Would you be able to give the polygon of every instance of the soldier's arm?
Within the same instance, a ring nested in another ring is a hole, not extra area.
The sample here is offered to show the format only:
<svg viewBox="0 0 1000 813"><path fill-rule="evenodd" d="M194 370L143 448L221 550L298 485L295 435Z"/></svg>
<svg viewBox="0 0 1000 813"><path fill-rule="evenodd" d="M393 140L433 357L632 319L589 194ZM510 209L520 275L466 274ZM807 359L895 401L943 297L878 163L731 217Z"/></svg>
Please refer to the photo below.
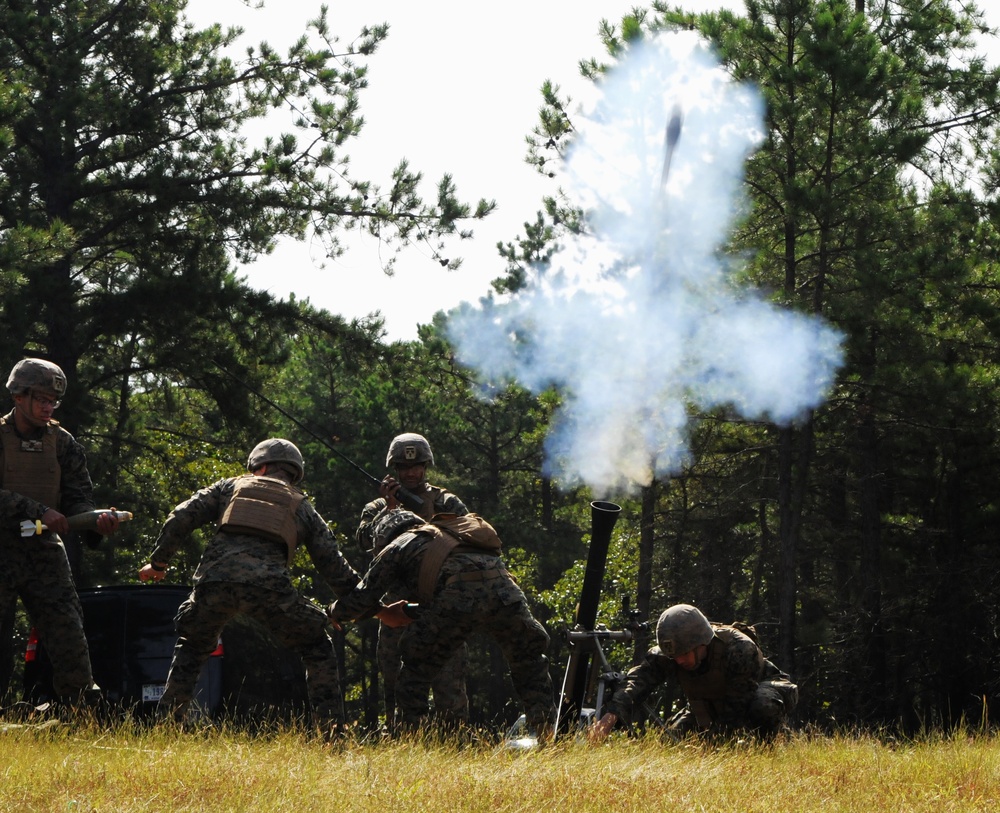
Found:
<svg viewBox="0 0 1000 813"><path fill-rule="evenodd" d="M724 727L740 726L746 722L746 713L758 687L761 674L762 658L759 648L749 638L741 637L733 640L728 649L725 667L726 692L720 707L717 723Z"/></svg>
<svg viewBox="0 0 1000 813"><path fill-rule="evenodd" d="M57 454L61 471L60 494L60 511L67 516L94 510L95 506L93 495L93 484L87 465L86 456L82 446L68 433L60 433L57 443Z"/></svg>
<svg viewBox="0 0 1000 813"><path fill-rule="evenodd" d="M368 503L364 508L359 525L355 533L355 539L363 551L371 551L374 544L373 535L375 524L387 509L387 503L382 497Z"/></svg>
<svg viewBox="0 0 1000 813"><path fill-rule="evenodd" d="M647 653L642 662L627 671L623 685L617 689L607 707L608 712L615 714L617 718L630 721L634 705L642 702L658 687L667 681L673 674L673 661L660 653L657 647Z"/></svg>
<svg viewBox="0 0 1000 813"><path fill-rule="evenodd" d="M194 530L218 520L221 506L232 496L232 480L220 480L208 487L195 492L189 499L176 506L165 521L155 543L150 559L154 562L166 564Z"/></svg>
<svg viewBox="0 0 1000 813"><path fill-rule="evenodd" d="M328 615L335 621L359 619L373 616L381 606L381 597L399 586L397 571L400 566L401 552L399 546L391 544L376 556L368 570L354 589L342 596L329 606Z"/></svg>
<svg viewBox="0 0 1000 813"><path fill-rule="evenodd" d="M349 593L358 583L361 578L342 553L333 534L325 520L307 500L300 504L296 518L306 546L316 570L335 592L338 597Z"/></svg>
<svg viewBox="0 0 1000 813"><path fill-rule="evenodd" d="M6 525L12 526L25 519L40 520L48 507L37 501L16 492L5 489L0 489L0 517Z"/></svg>
<svg viewBox="0 0 1000 813"><path fill-rule="evenodd" d="M449 492L445 492L441 495L441 499L434 506L439 513L451 513L459 516L463 516L469 513L469 510L462 500L454 494Z"/></svg>
<svg viewBox="0 0 1000 813"><path fill-rule="evenodd" d="M92 483L83 448L69 433L60 432L57 442L57 454L60 465L60 508L57 516L52 516L51 510L42 521L58 533L65 532L69 527L63 528L65 517L88 512L95 508ZM109 512L103 514L97 519L97 529L86 529L79 532L87 547L96 548L104 535L114 533L119 525L119 519Z"/></svg>

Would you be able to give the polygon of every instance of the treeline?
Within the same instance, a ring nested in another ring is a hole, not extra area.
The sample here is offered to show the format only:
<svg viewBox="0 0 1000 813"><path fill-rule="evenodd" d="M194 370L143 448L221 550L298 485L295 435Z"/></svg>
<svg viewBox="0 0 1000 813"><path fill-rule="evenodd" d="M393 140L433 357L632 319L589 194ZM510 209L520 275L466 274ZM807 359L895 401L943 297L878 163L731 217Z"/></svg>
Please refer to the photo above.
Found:
<svg viewBox="0 0 1000 813"><path fill-rule="evenodd" d="M431 204L419 198L420 176L402 164L386 190L347 174L344 151L358 132L365 61L386 33L377 27L341 49L323 21L285 56L261 47L241 67L223 56L223 30L194 31L179 16L183 3L77 0L36 16L27 1L0 8L0 285L5 332L0 345L9 368L23 351L46 354L66 369L71 386L59 418L87 447L100 501L136 512L111 545L81 555L83 584L132 582L170 508L200 486L242 470L248 450L267 434L295 439L308 461L304 485L358 569L367 563L352 534L372 487L326 444L380 477L390 437L415 430L430 438L438 465L431 475L498 527L511 568L553 634L552 669L558 683L565 649L559 636L580 594L592 495L543 476L543 441L560 393L531 394L515 387L490 391L455 362L440 313L414 343L386 343L378 320L349 322L299 301L283 302L253 290L230 270L232 258L250 259L280 237L316 233L333 251L344 228L364 228L398 245L461 240L467 221L488 213L490 204L463 205L446 177ZM748 258L742 276L785 306L821 316L845 334L845 362L827 404L790 427L743 421L723 412L694 416L691 463L677 476L622 496L599 618L614 627L623 595L648 621L676 600L695 603L716 621L752 621L770 654L802 687L801 719L815 724L917 727L988 721L1000 679L997 612L998 346L997 122L1000 75L976 49L981 20L970 6L945 0L864 3L770 0L748 3L743 13L688 14L659 4L602 29L611 64L660 27L695 28L711 40L732 76L756 83L767 100L766 142L748 163L746 181L753 204L732 239L732 251ZM555 189L524 233L505 246L497 292L514 292L568 231L587 230L586 218ZM372 624L350 628L344 646L351 713L372 722L377 715ZM574 138L573 112L555 86L547 86L529 157L545 173ZM477 720L509 719L514 712L496 653L480 647L471 679ZM250 146L236 133L269 109L285 113L290 132ZM324 603L331 597L303 559L294 564L303 591ZM171 577L188 580L206 539L194 538ZM264 393L324 439L320 441L262 402L237 379ZM608 66L594 61L582 67L596 82ZM622 665L650 644L616 654Z"/></svg>

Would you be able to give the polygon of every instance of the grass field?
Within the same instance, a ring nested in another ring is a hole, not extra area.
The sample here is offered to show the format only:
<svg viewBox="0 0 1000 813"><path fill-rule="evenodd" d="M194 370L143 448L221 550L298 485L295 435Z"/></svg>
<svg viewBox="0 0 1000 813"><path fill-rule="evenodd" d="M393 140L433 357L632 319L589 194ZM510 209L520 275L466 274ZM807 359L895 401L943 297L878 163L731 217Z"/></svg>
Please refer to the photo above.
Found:
<svg viewBox="0 0 1000 813"><path fill-rule="evenodd" d="M929 736L903 742L864 736L795 736L771 746L735 744L716 746L614 738L598 746L570 739L523 752L490 745L462 745L415 739L370 743L349 740L332 746L290 730L259 737L225 730L194 733L124 726L111 732L94 726L62 724L44 728L0 724L0 811L57 811L67 813L155 811L381 813L432 811L628 813L634 811L788 812L935 813L1000 810L1000 737L974 735Z"/></svg>

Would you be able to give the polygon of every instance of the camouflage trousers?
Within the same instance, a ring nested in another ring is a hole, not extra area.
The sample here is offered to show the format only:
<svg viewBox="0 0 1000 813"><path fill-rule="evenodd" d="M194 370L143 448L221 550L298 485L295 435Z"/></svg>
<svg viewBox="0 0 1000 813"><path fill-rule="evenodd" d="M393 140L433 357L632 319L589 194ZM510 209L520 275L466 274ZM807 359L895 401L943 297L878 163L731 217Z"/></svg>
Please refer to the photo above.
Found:
<svg viewBox="0 0 1000 813"><path fill-rule="evenodd" d="M88 646L84 631L83 614L64 547L53 535L24 539L5 536L0 537L0 606L4 606L19 596L49 655L53 666L53 688L59 698L74 703L95 688Z"/></svg>
<svg viewBox="0 0 1000 813"><path fill-rule="evenodd" d="M276 591L247 584L227 582L209 582L198 584L180 607L175 620L178 635L164 693L158 705L157 713L181 721L193 697L200 671L215 648L226 624L236 615L244 615L259 621L273 634L279 643L297 652L303 661L314 725L325 728L342 723L342 697L336 653L327 629L327 618L323 610L298 594L290 585L288 591Z"/></svg>
<svg viewBox="0 0 1000 813"><path fill-rule="evenodd" d="M508 664L514 688L525 708L528 725L537 729L549 725L553 719L554 705L553 691L546 653L549 637L542 626L531 614L519 591L507 576L479 581L461 581L445 586L417 620L405 628L400 643L402 664L396 689L401 724L409 729L419 727L428 713L428 696L432 680L448 660L476 632L496 640ZM521 600L511 601L512 592L521 595Z"/></svg>
<svg viewBox="0 0 1000 813"><path fill-rule="evenodd" d="M465 676L468 662L468 646L463 642L445 662L441 669L431 680L431 690L435 715L445 724L463 723L469 720L469 701L467 693ZM377 652L378 667L382 678L385 713L390 730L394 729L397 715L396 700L396 688L401 667L400 644L405 628L392 628L380 623L378 635Z"/></svg>
<svg viewBox="0 0 1000 813"><path fill-rule="evenodd" d="M738 729L769 736L778 732L785 723L798 702L798 686L790 681L779 679L760 681L750 701L743 719L720 727L718 733L731 733ZM679 734L686 734L699 730L698 721L694 709L686 707L669 720L669 731ZM711 728L716 729L716 723Z"/></svg>

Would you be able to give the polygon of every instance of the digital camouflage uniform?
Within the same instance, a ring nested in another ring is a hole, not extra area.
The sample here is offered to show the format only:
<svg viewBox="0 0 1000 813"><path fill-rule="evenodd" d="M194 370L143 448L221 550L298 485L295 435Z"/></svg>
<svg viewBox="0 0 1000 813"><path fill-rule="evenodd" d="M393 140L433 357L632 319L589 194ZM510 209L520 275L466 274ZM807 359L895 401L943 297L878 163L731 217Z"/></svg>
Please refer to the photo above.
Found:
<svg viewBox="0 0 1000 813"><path fill-rule="evenodd" d="M642 662L628 671L624 685L615 692L606 709L626 721L631 720L634 706L640 704L658 687L668 681L676 681L689 703L669 721L670 730L680 735L698 731L727 735L741 730L773 735L779 729L797 702L797 688L784 673L764 657L758 645L744 633L726 625L712 625L715 635L709 644L705 659L696 670L689 672L681 668L657 646L649 651Z"/></svg>
<svg viewBox="0 0 1000 813"><path fill-rule="evenodd" d="M464 642L442 666L440 672L433 677L431 684L435 712L445 721L463 722L468 720L469 704L465 678L468 660L468 647ZM378 668L382 678L384 702L389 725L393 725L396 702L396 686L401 665L400 642L405 629L389 627L380 623L378 634L377 651ZM428 521L435 513L448 513L462 516L468 514L468 509L458 496L438 487L425 484L424 492L415 494L423 499L424 508L418 514ZM373 530L388 509L386 500L380 497L366 504L355 537L363 550L378 553L374 549ZM386 604L403 597L397 595L384 597Z"/></svg>
<svg viewBox="0 0 1000 813"><path fill-rule="evenodd" d="M40 519L49 507L68 516L94 510L92 483L83 449L70 433L53 420L26 437L15 431L13 411L0 419L3 442L0 447L0 606L5 606L20 596L29 617L39 633L53 664L53 687L56 695L72 703L94 687L88 646L84 631L82 610L63 543L58 535L48 531L25 539L20 536L20 521ZM34 495L7 488L14 480L21 455L42 455L54 439L56 466L52 467L52 483L37 487ZM82 532L99 540L96 532Z"/></svg>
<svg viewBox="0 0 1000 813"><path fill-rule="evenodd" d="M432 680L447 660L474 633L483 633L498 642L509 666L513 685L525 708L528 725L540 730L550 724L553 714L553 693L546 654L549 638L541 624L531 614L524 595L495 553L472 550L463 545L445 558L433 588L433 597L429 604L422 604L420 616L404 629L400 644L402 666L395 690L402 725L410 729L422 724L428 713L428 695ZM400 534L377 555L358 587L332 604L329 612L334 619L353 619L372 613L384 595L401 596L410 601L417 599L420 567L434 534L420 528Z"/></svg>
<svg viewBox="0 0 1000 813"><path fill-rule="evenodd" d="M297 593L288 572L289 550L285 543L253 533L221 531L217 529L201 558L193 580L194 588L175 616L178 638L159 711L181 720L192 697L201 667L215 648L226 623L239 613L263 623L282 644L298 652L306 669L307 685L315 723L323 728L341 722L342 702L336 654L327 629L328 620L322 609ZM196 528L221 522L238 482L244 479L278 481L250 474L218 481L177 506L162 527L150 561L166 563ZM305 545L317 570L339 596L356 586L358 575L343 556L325 521L305 498L294 511L296 543ZM291 493L302 495L294 486L283 483Z"/></svg>

